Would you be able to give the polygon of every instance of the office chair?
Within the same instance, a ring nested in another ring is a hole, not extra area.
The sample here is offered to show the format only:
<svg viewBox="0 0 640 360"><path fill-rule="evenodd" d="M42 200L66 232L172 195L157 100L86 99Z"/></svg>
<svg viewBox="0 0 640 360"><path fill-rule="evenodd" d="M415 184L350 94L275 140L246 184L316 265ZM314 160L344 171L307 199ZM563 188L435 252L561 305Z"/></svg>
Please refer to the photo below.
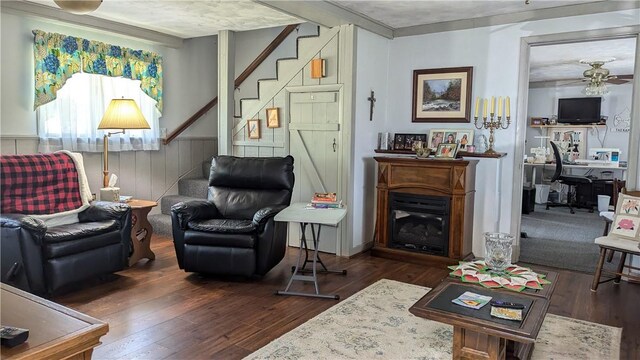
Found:
<svg viewBox="0 0 640 360"><path fill-rule="evenodd" d="M567 203L553 203L548 201L546 207L547 211L549 207L564 206L569 207L571 214L575 214L574 205L576 194L575 186L582 184L591 184L592 180L586 176L568 175L563 174L563 170L562 159L557 145L552 141L550 141L553 150L556 166L555 171L550 181L553 182L558 182L568 186L568 194Z"/></svg>

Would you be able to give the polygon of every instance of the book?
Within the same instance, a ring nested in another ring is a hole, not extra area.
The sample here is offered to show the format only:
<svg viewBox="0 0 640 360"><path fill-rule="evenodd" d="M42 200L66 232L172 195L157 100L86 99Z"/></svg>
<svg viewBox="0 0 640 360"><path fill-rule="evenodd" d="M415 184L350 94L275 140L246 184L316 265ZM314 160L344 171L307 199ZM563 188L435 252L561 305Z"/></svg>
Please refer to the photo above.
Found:
<svg viewBox="0 0 640 360"><path fill-rule="evenodd" d="M486 305L493 298L491 297L478 294L467 291L455 299L452 300L453 303L470 308L479 309Z"/></svg>
<svg viewBox="0 0 640 360"><path fill-rule="evenodd" d="M332 203L316 203L312 202L311 205L314 208L320 209L337 208L342 208L343 206L342 201L338 202Z"/></svg>
<svg viewBox="0 0 640 360"><path fill-rule="evenodd" d="M337 201L337 195L335 192L327 193L320 193L316 192L312 198L312 203L321 203L319 202L328 203L336 203Z"/></svg>

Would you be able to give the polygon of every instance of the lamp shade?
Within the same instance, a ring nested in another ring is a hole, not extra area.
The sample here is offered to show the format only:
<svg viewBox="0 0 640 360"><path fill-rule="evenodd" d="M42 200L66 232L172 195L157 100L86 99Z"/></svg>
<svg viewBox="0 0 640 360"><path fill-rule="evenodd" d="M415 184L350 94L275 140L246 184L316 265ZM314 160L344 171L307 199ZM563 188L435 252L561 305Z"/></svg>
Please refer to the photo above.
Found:
<svg viewBox="0 0 640 360"><path fill-rule="evenodd" d="M103 0L53 0L61 9L74 14L86 14L91 12L97 9L101 4Z"/></svg>
<svg viewBox="0 0 640 360"><path fill-rule="evenodd" d="M113 99L110 103L97 129L151 129L148 123L145 119L139 107L133 99Z"/></svg>

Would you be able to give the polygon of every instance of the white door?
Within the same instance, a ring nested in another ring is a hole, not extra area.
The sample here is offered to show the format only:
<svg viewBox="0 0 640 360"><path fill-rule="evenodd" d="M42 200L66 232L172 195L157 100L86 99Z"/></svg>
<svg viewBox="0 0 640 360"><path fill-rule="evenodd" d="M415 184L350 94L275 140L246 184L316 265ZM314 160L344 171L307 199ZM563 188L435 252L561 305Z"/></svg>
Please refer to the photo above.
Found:
<svg viewBox="0 0 640 360"><path fill-rule="evenodd" d="M342 195L338 192L338 162L340 151L340 143L339 138L340 124L339 93L335 91L289 93L289 112L290 152L294 159L295 185L291 202L310 202L314 192L337 192L340 200ZM338 228L329 226L323 226L320 234L319 249L321 251L335 254L338 246ZM289 246L299 246L301 234L299 225L292 224L289 228ZM306 233L307 244L313 249L311 230L308 226Z"/></svg>

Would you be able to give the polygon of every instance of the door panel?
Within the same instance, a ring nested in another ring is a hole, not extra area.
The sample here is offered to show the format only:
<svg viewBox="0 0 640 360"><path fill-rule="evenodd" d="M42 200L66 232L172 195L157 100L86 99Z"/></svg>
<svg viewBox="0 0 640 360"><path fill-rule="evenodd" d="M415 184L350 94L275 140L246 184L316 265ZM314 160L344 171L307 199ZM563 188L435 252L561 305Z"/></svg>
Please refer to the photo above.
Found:
<svg viewBox="0 0 640 360"><path fill-rule="evenodd" d="M338 163L340 147L339 116L339 97L337 92L290 93L290 122L289 126L291 155L295 158L294 172L296 177L296 181L293 193L292 202L310 202L314 192L337 192L338 186ZM335 227L323 226L318 250L335 254L337 250L337 237L339 233ZM300 229L297 225L289 227L289 245L299 247ZM309 247L313 247L310 227L306 235Z"/></svg>

